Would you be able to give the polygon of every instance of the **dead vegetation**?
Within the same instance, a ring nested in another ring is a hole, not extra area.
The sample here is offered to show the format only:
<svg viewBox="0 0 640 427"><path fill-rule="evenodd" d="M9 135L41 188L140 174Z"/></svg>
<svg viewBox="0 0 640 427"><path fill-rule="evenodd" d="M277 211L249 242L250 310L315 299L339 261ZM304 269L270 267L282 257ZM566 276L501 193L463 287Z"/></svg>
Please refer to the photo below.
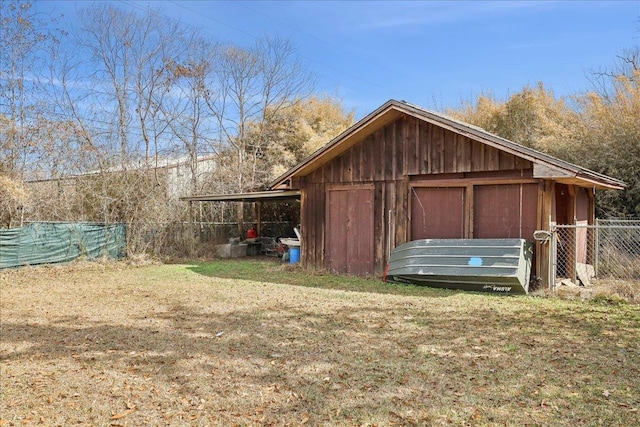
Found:
<svg viewBox="0 0 640 427"><path fill-rule="evenodd" d="M378 281L309 274L271 262L221 261L208 263L168 265L108 263L29 268L1 273L0 394L0 425L160 425L165 426L208 425L637 425L640 421L640 306L629 304L607 304L536 297L498 297L382 284Z"/></svg>
<svg viewBox="0 0 640 427"><path fill-rule="evenodd" d="M613 304L640 304L640 282L636 281L617 279L605 279L601 280L595 280L587 286L576 285L567 280L558 282L554 293L546 289L537 290L534 295L571 300L576 300L596 302L601 302Z"/></svg>

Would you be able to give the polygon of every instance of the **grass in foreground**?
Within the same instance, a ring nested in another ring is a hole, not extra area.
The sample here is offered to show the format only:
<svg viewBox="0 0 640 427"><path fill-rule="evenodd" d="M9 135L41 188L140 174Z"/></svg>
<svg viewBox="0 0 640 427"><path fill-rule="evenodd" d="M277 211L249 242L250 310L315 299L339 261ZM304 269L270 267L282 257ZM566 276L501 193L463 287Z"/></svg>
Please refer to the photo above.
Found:
<svg viewBox="0 0 640 427"><path fill-rule="evenodd" d="M30 268L0 273L0 425L295 425L638 425L640 421L640 306L528 297L503 297L383 284L379 281L309 273L276 263L247 260L135 267L119 263Z"/></svg>

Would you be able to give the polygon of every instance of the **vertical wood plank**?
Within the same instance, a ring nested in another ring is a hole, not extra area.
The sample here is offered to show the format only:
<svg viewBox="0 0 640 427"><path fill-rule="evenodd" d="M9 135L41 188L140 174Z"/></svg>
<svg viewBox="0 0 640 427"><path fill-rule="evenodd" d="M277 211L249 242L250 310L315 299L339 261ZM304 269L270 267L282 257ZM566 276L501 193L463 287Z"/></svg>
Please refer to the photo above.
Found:
<svg viewBox="0 0 640 427"><path fill-rule="evenodd" d="M478 142L472 140L470 143L470 147L471 152L470 157L470 171L474 172L479 170L480 156L480 146Z"/></svg>
<svg viewBox="0 0 640 427"><path fill-rule="evenodd" d="M318 227L315 237L314 263L319 268L324 268L324 263L323 255L324 249L324 237L326 230L326 212L325 203L327 195L326 194L326 187L323 185L314 185L314 191L315 205L313 214L315 223Z"/></svg>
<svg viewBox="0 0 640 427"><path fill-rule="evenodd" d="M322 268L323 266L319 261L319 251L323 250L320 244L320 236L324 231L324 224L320 223L319 205L323 196L319 196L319 191L323 186L315 184L310 189L309 195L313 195L314 202L310 208L309 215L312 219L314 226L313 240L314 246L312 256L314 269Z"/></svg>
<svg viewBox="0 0 640 427"><path fill-rule="evenodd" d="M346 151L345 162L346 160L347 172L347 178L345 181L348 183L353 183L354 181L354 162L355 164L354 157L354 153L353 149Z"/></svg>
<svg viewBox="0 0 640 427"><path fill-rule="evenodd" d="M341 172L340 179L339 183L350 183L351 181L351 173L348 155L349 153L350 152L346 152L341 155L340 160L340 166Z"/></svg>
<svg viewBox="0 0 640 427"><path fill-rule="evenodd" d="M440 135L439 139L438 156L439 160L439 165L438 172L442 173L446 172L445 148L445 136L446 130L442 128L437 128L439 136Z"/></svg>
<svg viewBox="0 0 640 427"><path fill-rule="evenodd" d="M421 147L422 143L420 131L421 129L421 121L416 119L414 128L415 136L415 163L416 161L415 170L416 175L421 173Z"/></svg>
<svg viewBox="0 0 640 427"><path fill-rule="evenodd" d="M395 179L403 179L405 175L406 153L407 148L406 145L407 142L406 137L406 121L403 117L403 119L396 122L396 143L400 150L399 154L396 158L396 164Z"/></svg>
<svg viewBox="0 0 640 427"><path fill-rule="evenodd" d="M470 239L474 239L474 188L473 184L468 184L464 195L465 223L465 238Z"/></svg>
<svg viewBox="0 0 640 427"><path fill-rule="evenodd" d="M396 245L405 243L408 238L408 204L407 200L408 190L408 182L405 180L398 180L395 185L396 189L395 209L396 213L395 220L396 228L395 239Z"/></svg>
<svg viewBox="0 0 640 427"><path fill-rule="evenodd" d="M433 172L433 155L434 151L433 146L434 146L433 137L433 125L429 124L426 124L426 139L423 152L423 161L425 162L425 166L424 173L429 174Z"/></svg>
<svg viewBox="0 0 640 427"><path fill-rule="evenodd" d="M455 135L452 131L445 130L444 133L444 168L443 172L448 173L455 172L456 164L456 140Z"/></svg>
<svg viewBox="0 0 640 427"><path fill-rule="evenodd" d="M334 161L332 161L333 172L332 174L333 178L332 182L337 183L341 182L342 176L342 165L341 160L342 159L338 158Z"/></svg>
<svg viewBox="0 0 640 427"><path fill-rule="evenodd" d="M457 155L458 155L457 169L456 172L468 172L471 170L470 145L470 141L467 137L460 135L457 136L458 140L457 145L458 151Z"/></svg>
<svg viewBox="0 0 640 427"><path fill-rule="evenodd" d="M394 164L393 135L392 126L387 125L384 129L385 154L384 157L384 180L393 180Z"/></svg>
<svg viewBox="0 0 640 427"><path fill-rule="evenodd" d="M361 180L362 151L362 142L354 146L350 150L352 154L351 158L352 182L360 182Z"/></svg>
<svg viewBox="0 0 640 427"><path fill-rule="evenodd" d="M302 232L304 241L302 245L302 249L307 258L304 265L315 270L318 268L318 256L317 258L318 244L317 235L324 226L318 223L318 218L315 213L315 207L317 206L318 200L316 193L317 184L307 184L303 192L304 201L300 200L304 205L302 223Z"/></svg>
<svg viewBox="0 0 640 427"><path fill-rule="evenodd" d="M392 147L390 151L390 156L388 160L392 164L390 165L391 171L390 175L386 179L395 180L396 174L396 159L398 155L398 150L396 146L395 147L396 141L396 133L395 122L389 126L389 138L387 141Z"/></svg>
<svg viewBox="0 0 640 427"><path fill-rule="evenodd" d="M499 153L497 149L490 147L485 147L485 168L482 170L493 171L499 170Z"/></svg>
<svg viewBox="0 0 640 427"><path fill-rule="evenodd" d="M300 222L303 234L304 232L306 234L301 246L301 265L305 268L314 268L315 266L311 254L315 247L315 243L313 240L313 235L315 232L315 227L312 227L308 215L308 205L309 201L308 192L308 188L301 189L301 197Z"/></svg>
<svg viewBox="0 0 640 427"><path fill-rule="evenodd" d="M392 249L397 246L397 242L395 238L395 231L397 214L396 203L396 189L394 181L389 180L386 185L387 187L387 206L390 211L391 220L390 241L390 248Z"/></svg>
<svg viewBox="0 0 640 427"><path fill-rule="evenodd" d="M419 131L418 140L419 147L418 154L418 161L419 165L418 172L420 174L428 174L428 152L429 142L428 123L419 122L419 126L418 133Z"/></svg>
<svg viewBox="0 0 640 427"><path fill-rule="evenodd" d="M442 133L442 129L436 126L432 126L431 135L432 146L431 155L431 159L432 167L430 173L438 173L442 172L441 167L441 149L442 141L441 143Z"/></svg>
<svg viewBox="0 0 640 427"><path fill-rule="evenodd" d="M306 183L301 190L301 222L303 237L304 241L301 250L302 265L306 268L316 269L315 256L316 245L315 236L317 232L317 225L312 215L312 210L314 202L314 194L312 193L312 186Z"/></svg>
<svg viewBox="0 0 640 427"><path fill-rule="evenodd" d="M321 169L322 169L322 176L321 181L324 185L325 184L328 182L329 182L330 175L329 164L325 164Z"/></svg>
<svg viewBox="0 0 640 427"><path fill-rule="evenodd" d="M499 169L502 170L510 170L515 169L515 157L511 154L500 151L499 154Z"/></svg>
<svg viewBox="0 0 640 427"><path fill-rule="evenodd" d="M374 161L372 148L373 142L373 137L369 136L363 143L362 151L362 175L361 177L362 181L369 182L373 180L373 175L372 173Z"/></svg>
<svg viewBox="0 0 640 427"><path fill-rule="evenodd" d="M405 117L403 121L403 125L404 129L403 133L404 135L404 140L403 144L404 148L403 175L411 174L415 174L415 143L414 128L415 118L411 117Z"/></svg>
<svg viewBox="0 0 640 427"><path fill-rule="evenodd" d="M368 158L369 180L374 181L376 173L378 158L380 154L378 143L374 135L368 139L370 142L368 148Z"/></svg>
<svg viewBox="0 0 640 427"><path fill-rule="evenodd" d="M486 155L487 147L486 145L478 142L480 146L480 166L479 171L483 171L487 169Z"/></svg>
<svg viewBox="0 0 640 427"><path fill-rule="evenodd" d="M373 202L374 216L374 273L377 277L382 274L386 265L386 261L384 251L384 231L385 233L384 222L385 217L384 210L384 183L379 182L374 185L374 200Z"/></svg>
<svg viewBox="0 0 640 427"><path fill-rule="evenodd" d="M322 269L326 265L325 258L325 252L326 224L327 220L326 215L326 208L327 198L326 185L322 185L317 187L315 196L318 200L317 205L318 216L317 218L318 230L316 238L316 249L315 254L317 267Z"/></svg>
<svg viewBox="0 0 640 427"><path fill-rule="evenodd" d="M385 153L384 130L380 130L375 133L375 142L373 150L373 155L375 159L375 167L373 172L374 180L379 181L383 181L385 176Z"/></svg>

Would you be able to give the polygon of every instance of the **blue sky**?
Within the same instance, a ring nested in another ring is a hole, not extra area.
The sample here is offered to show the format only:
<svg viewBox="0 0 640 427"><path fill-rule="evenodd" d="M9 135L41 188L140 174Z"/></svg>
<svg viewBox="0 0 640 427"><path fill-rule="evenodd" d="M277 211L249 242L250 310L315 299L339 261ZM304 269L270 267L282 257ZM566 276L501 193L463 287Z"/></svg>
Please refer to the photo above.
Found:
<svg viewBox="0 0 640 427"><path fill-rule="evenodd" d="M632 1L517 1L477 2L457 1L447 2L425 1L396 2L378 1L158 1L154 2L122 1L116 2L124 9L138 11L152 5L168 17L197 28L213 38L249 46L256 38L266 35L289 37L318 79L317 91L339 96L348 110L354 109L359 119L390 99L403 100L429 109L442 110L459 106L462 101L472 100L482 93L491 93L501 100L524 87L542 82L558 96L576 94L592 88L587 76L590 71L612 65L616 55L624 49L640 44L640 0ZM87 2L40 1L35 4L37 12L62 14L73 21L76 7L88 6Z"/></svg>

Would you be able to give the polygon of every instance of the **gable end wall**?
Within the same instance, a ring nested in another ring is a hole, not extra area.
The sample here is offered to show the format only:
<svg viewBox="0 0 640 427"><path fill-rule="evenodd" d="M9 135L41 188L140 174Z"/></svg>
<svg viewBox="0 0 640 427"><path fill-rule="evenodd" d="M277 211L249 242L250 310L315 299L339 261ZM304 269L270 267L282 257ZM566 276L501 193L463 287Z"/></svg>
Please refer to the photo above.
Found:
<svg viewBox="0 0 640 427"><path fill-rule="evenodd" d="M383 273L388 251L397 245L406 242L409 237L409 183L412 178L461 177L465 174L491 176L494 171L496 176L532 176L532 163L479 142L410 116L404 116L373 133L330 162L303 178L294 178L293 187L302 189L302 203L301 220L304 236L302 260L305 267L315 269L326 269L325 255L326 197L329 187L374 184L374 214L375 276Z"/></svg>

